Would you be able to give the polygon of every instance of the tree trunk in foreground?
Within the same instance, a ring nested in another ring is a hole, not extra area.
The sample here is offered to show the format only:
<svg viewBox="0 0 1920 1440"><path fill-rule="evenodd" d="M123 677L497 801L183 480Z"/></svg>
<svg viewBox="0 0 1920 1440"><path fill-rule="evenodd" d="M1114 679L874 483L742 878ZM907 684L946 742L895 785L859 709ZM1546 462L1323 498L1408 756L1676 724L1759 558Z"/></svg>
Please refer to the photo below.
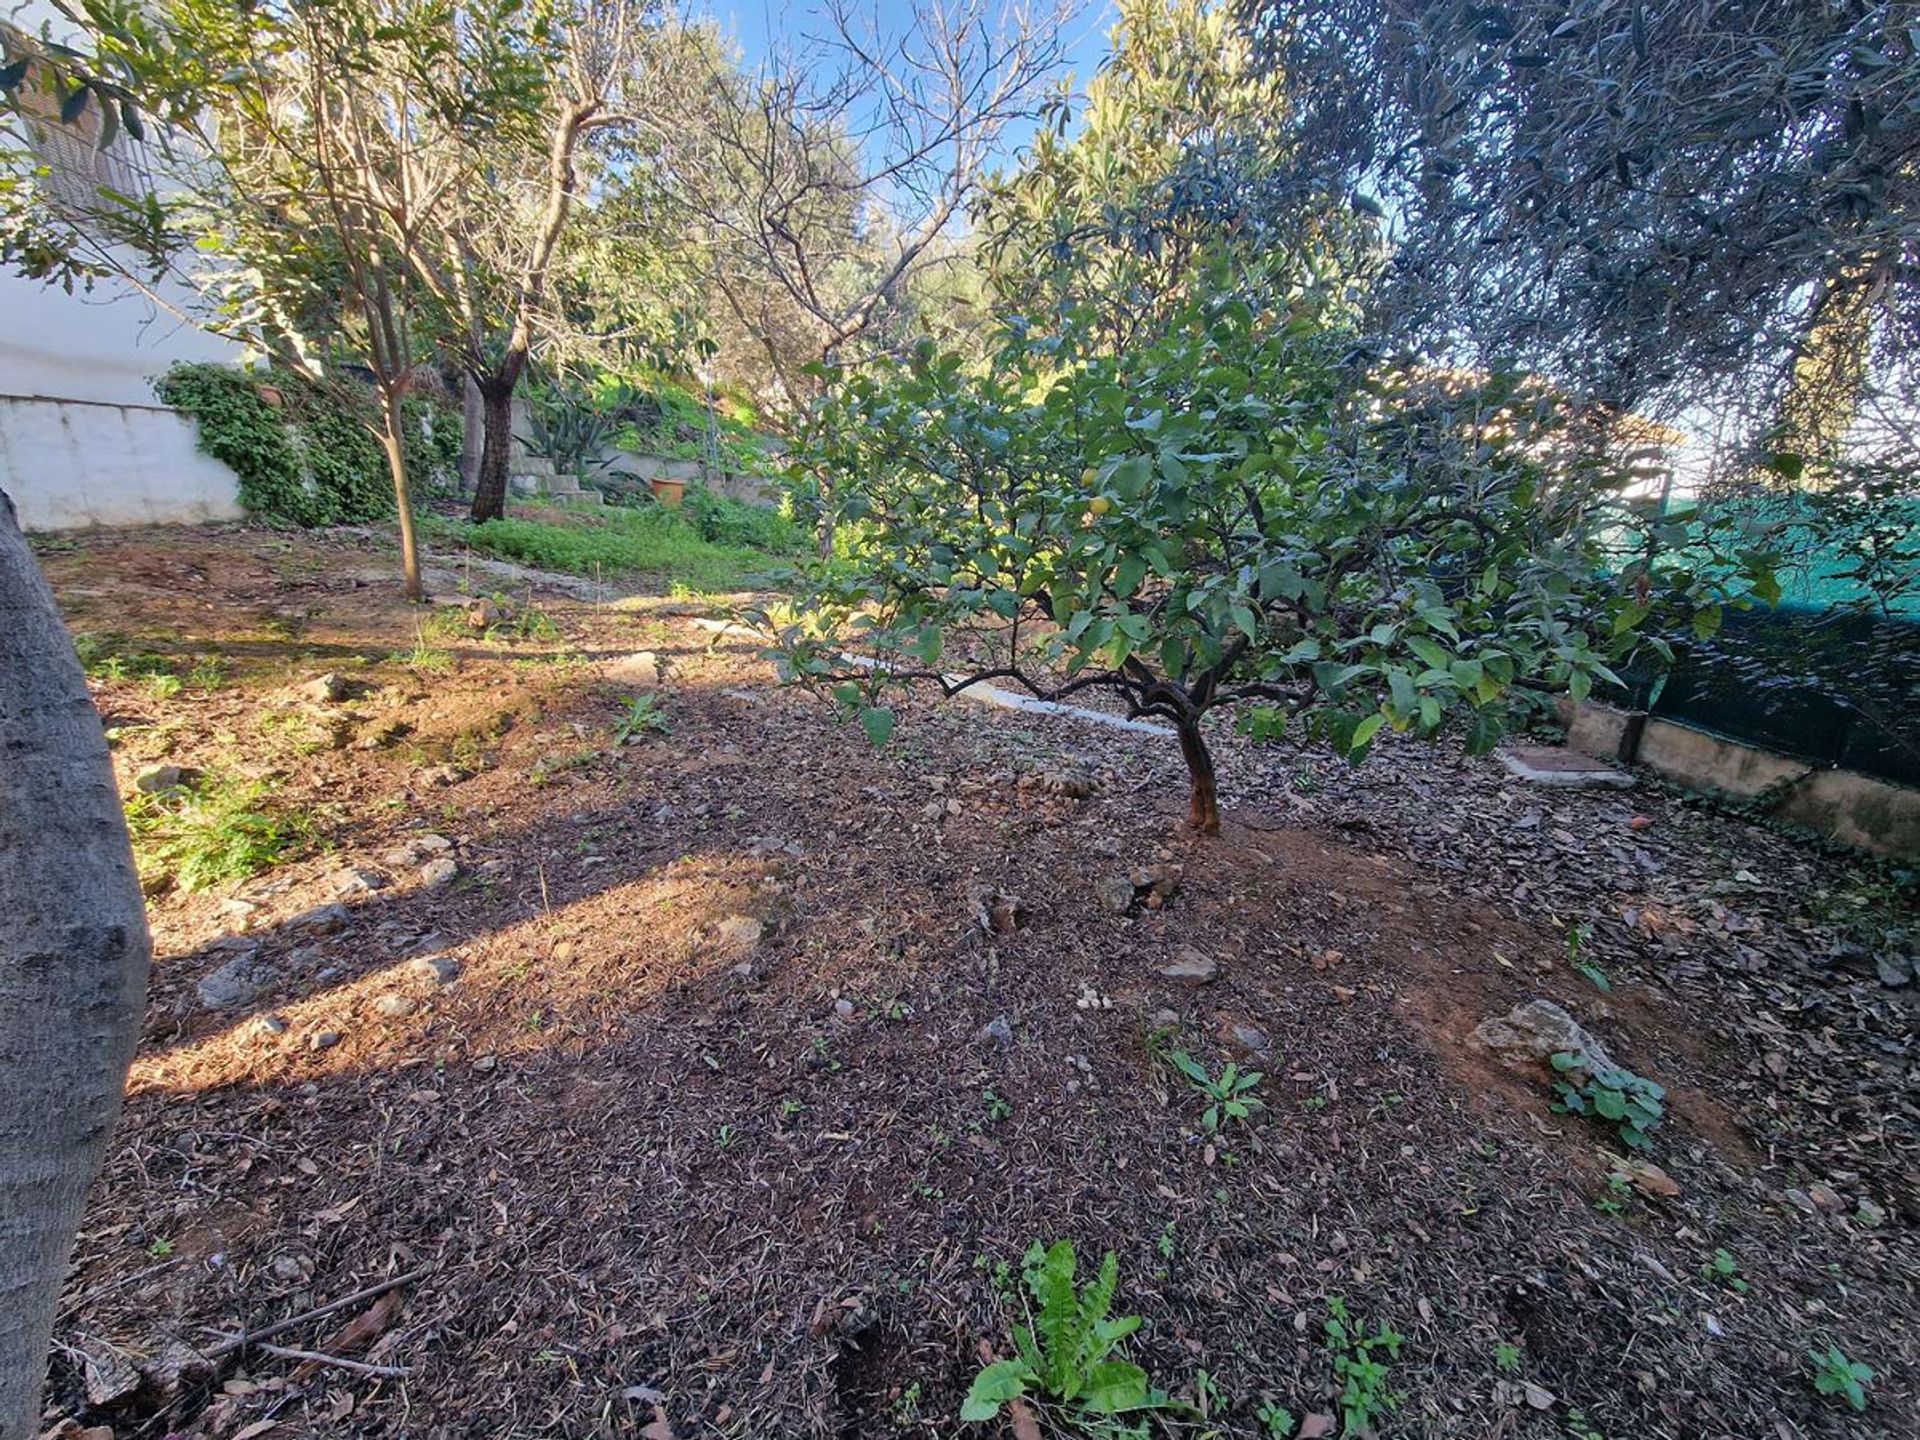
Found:
<svg viewBox="0 0 1920 1440"><path fill-rule="evenodd" d="M143 1011L150 944L141 891L101 724L65 628L4 493L0 493L0 1440L29 1440L39 1433L40 1398L53 1319L88 1185L102 1161L119 1109Z"/></svg>
<svg viewBox="0 0 1920 1440"><path fill-rule="evenodd" d="M383 426L380 441L387 458L394 487L400 535L405 595L409 601L422 602L425 597L421 576L405 455L402 403L400 395L383 388L381 397Z"/></svg>
<svg viewBox="0 0 1920 1440"><path fill-rule="evenodd" d="M1191 787L1189 826L1208 834L1217 834L1220 828L1220 817L1215 773L1212 758L1200 729L1199 716L1177 722L1177 732L1183 756L1189 772Z"/></svg>
<svg viewBox="0 0 1920 1440"><path fill-rule="evenodd" d="M484 377L475 377L481 398L483 426L483 441L470 517L473 523L505 518L505 506L509 488L512 436L512 399L525 363L525 355L516 356L510 353L497 370Z"/></svg>

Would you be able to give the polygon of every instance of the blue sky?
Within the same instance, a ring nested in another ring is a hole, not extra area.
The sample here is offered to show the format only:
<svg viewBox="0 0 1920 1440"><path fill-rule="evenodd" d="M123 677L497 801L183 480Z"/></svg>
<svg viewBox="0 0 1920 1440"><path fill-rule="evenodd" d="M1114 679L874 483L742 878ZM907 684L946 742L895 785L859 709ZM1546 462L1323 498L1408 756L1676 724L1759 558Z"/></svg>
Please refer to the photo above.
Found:
<svg viewBox="0 0 1920 1440"><path fill-rule="evenodd" d="M711 14L741 45L745 62L750 66L764 58L770 48L803 42L807 36L826 33L820 5L814 0L785 4L775 0L706 0ZM1108 37L1117 15L1112 0L1085 0L1079 13L1065 28L1067 59L1062 74L1071 69L1078 89L1096 72L1107 51ZM896 34L912 23L916 6L908 0L867 0L861 14L879 16L882 24ZM1032 134L1031 124L1004 133L999 160L1010 163ZM1046 0L1032 0L1033 9L1045 8Z"/></svg>

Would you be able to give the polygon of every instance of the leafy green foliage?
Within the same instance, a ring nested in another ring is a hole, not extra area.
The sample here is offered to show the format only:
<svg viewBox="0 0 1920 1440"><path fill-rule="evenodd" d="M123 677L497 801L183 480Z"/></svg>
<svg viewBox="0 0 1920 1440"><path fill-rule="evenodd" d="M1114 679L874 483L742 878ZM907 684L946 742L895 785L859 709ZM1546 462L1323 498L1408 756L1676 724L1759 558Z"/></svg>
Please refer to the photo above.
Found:
<svg viewBox="0 0 1920 1440"><path fill-rule="evenodd" d="M1751 1288L1748 1282L1738 1274L1738 1264L1731 1252L1723 1248L1717 1248L1707 1262L1702 1265L1700 1271L1702 1279L1722 1283L1738 1294L1747 1294Z"/></svg>
<svg viewBox="0 0 1920 1440"><path fill-rule="evenodd" d="M1622 1141L1636 1150L1652 1149L1650 1133L1664 1121L1665 1090L1659 1084L1618 1066L1592 1067L1592 1061L1570 1051L1551 1056L1551 1067L1561 1078L1554 1082L1555 1111L1590 1116L1616 1125Z"/></svg>
<svg viewBox="0 0 1920 1440"><path fill-rule="evenodd" d="M703 538L715 544L758 549L780 554L794 554L803 547L806 538L801 528L791 517L770 506L752 504L716 493L705 485L687 486L681 507Z"/></svg>
<svg viewBox="0 0 1920 1440"><path fill-rule="evenodd" d="M1256 1413L1256 1417L1266 1429L1267 1435L1273 1440L1291 1440L1296 1432L1296 1420L1294 1414L1284 1406L1274 1402L1266 1402L1261 1405Z"/></svg>
<svg viewBox="0 0 1920 1440"><path fill-rule="evenodd" d="M185 363L173 366L154 386L160 400L196 418L199 449L236 472L241 504L253 516L278 523L313 526L378 520L394 515L394 495L386 460L373 431L379 421L370 395L364 407L354 407L297 376L278 371L255 375L221 364ZM413 423L407 427L409 471L425 488L450 476L461 446L459 415L429 401L408 401Z"/></svg>
<svg viewBox="0 0 1920 1440"><path fill-rule="evenodd" d="M138 791L126 801L127 819L143 884L173 883L188 893L253 876L307 850L318 840L311 818L277 803L269 783L211 772L177 791L149 795Z"/></svg>
<svg viewBox="0 0 1920 1440"><path fill-rule="evenodd" d="M1286 111L1287 83L1274 69L1256 63L1251 38L1233 6L1212 0L1120 0L1111 50L1076 108L1071 83L1063 83L1018 170L989 186L979 213L982 260L998 298L1028 314L1047 314L1063 303L1092 302L1101 343L1120 346L1161 330L1212 253L1223 247L1234 253L1248 295L1265 295L1301 279L1336 287L1355 266L1368 231L1349 207L1327 204L1305 226L1246 226L1235 186L1282 171L1293 136L1275 118Z"/></svg>
<svg viewBox="0 0 1920 1440"><path fill-rule="evenodd" d="M1097 687L1119 693L1130 714L1172 720L1181 730L1200 801L1199 720L1215 708L1237 707L1256 738L1296 724L1357 761L1385 729L1428 737L1457 715L1471 750L1483 752L1553 689L1585 697L1655 618L1744 600L1764 572L1764 557L1728 556L1722 540L1666 518L1695 542L1687 557L1637 543L1645 517L1618 502L1628 478L1578 442L1555 395L1507 376L1480 381L1362 365L1354 339L1318 321L1304 296L1291 318L1203 295L1184 306L1164 339L1119 356L1084 341L1082 327L1011 324L986 367L925 346L905 365L837 376L803 443L801 463L829 476L845 561L817 568L802 604L779 619L778 656L790 680L827 688L844 680L869 692L921 681L952 691L986 676L1055 700ZM853 676L840 656L852 644L874 664Z"/></svg>
<svg viewBox="0 0 1920 1440"><path fill-rule="evenodd" d="M1868 1403L1867 1389L1877 1377L1875 1370L1863 1363L1850 1361L1838 1345L1829 1343L1824 1350L1815 1349L1809 1352L1815 1388L1818 1393L1829 1396L1838 1395L1855 1411L1865 1411Z"/></svg>
<svg viewBox="0 0 1920 1440"><path fill-rule="evenodd" d="M594 406L590 397L571 387L551 387L532 391L528 398L528 430L522 441L531 453L551 461L559 473L584 478L606 467L619 426L616 420Z"/></svg>
<svg viewBox="0 0 1920 1440"><path fill-rule="evenodd" d="M622 745L653 735L664 735L671 732L671 724L657 695L646 694L631 697L615 725L614 732L615 743Z"/></svg>
<svg viewBox="0 0 1920 1440"><path fill-rule="evenodd" d="M1075 1283L1077 1257L1071 1241L1062 1240L1045 1249L1036 1242L1023 1259L1022 1278L1030 1300L1030 1323L1014 1328L1016 1358L990 1363L976 1376L960 1412L962 1421L991 1421L1008 1401L1031 1395L1062 1406L1071 1423L1099 1422L1102 1418L1164 1408L1170 1403L1165 1393L1153 1387L1144 1369L1118 1356L1120 1344L1142 1324L1139 1316L1111 1316L1118 1275L1118 1258L1109 1251L1094 1279L1082 1288ZM1144 1434L1144 1428L1105 1431L1113 1435Z"/></svg>
<svg viewBox="0 0 1920 1440"><path fill-rule="evenodd" d="M1218 1076L1212 1076L1204 1066L1184 1050L1173 1050L1167 1058L1209 1102L1202 1116L1202 1124L1208 1132L1217 1132L1229 1121L1249 1119L1252 1114L1265 1108L1264 1102L1250 1093L1264 1078L1261 1071L1242 1071L1236 1062L1229 1061Z"/></svg>
<svg viewBox="0 0 1920 1440"><path fill-rule="evenodd" d="M746 394L732 389L717 391L711 404L689 384L655 371L624 379L607 377L596 386L595 405L615 422L614 443L632 452L682 459L703 459L716 450L722 469L753 474L767 468L766 440L756 429L758 415Z"/></svg>
<svg viewBox="0 0 1920 1440"><path fill-rule="evenodd" d="M1365 1324L1352 1319L1343 1296L1333 1296L1328 1300L1329 1316L1324 1326L1325 1344L1330 1354L1335 1380L1341 1387L1338 1399L1345 1436L1370 1432L1378 1420L1398 1409L1405 1396L1388 1388L1389 1360L1397 1358L1404 1337L1382 1323L1369 1336Z"/></svg>

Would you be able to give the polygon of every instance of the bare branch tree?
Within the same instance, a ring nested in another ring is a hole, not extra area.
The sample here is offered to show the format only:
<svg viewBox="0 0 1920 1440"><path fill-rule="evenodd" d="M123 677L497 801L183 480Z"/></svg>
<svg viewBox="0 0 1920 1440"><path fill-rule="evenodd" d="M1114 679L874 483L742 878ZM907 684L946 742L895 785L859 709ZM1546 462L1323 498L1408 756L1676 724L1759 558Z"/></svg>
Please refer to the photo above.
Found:
<svg viewBox="0 0 1920 1440"><path fill-rule="evenodd" d="M1065 62L1062 27L1075 11L1073 0L1044 11L974 0L919 8L904 28L859 11L847 0L831 0L822 34L802 37L749 72L738 70L717 43L688 49L708 61L692 122L654 137L657 181L699 236L710 282L736 320L755 337L784 403L802 408L816 392L803 367L829 359L882 324L917 270L938 260L1011 124L1039 112L1047 83Z"/></svg>

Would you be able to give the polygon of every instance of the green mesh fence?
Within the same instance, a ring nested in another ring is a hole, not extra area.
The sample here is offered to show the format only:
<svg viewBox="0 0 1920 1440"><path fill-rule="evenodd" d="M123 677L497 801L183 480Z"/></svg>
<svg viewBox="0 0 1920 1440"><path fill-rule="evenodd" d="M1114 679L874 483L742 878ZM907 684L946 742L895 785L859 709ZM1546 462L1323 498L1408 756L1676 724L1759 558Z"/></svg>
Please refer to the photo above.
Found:
<svg viewBox="0 0 1920 1440"><path fill-rule="evenodd" d="M1726 614L1720 633L1707 642L1691 641L1663 682L1651 676L1629 677L1629 703L1661 716L1820 765L1837 766L1920 787L1920 508L1910 507L1890 525L1884 508L1871 528L1797 518L1803 503L1794 497L1771 497L1746 509L1756 524L1785 524L1787 564L1780 575L1782 598L1778 606Z"/></svg>

